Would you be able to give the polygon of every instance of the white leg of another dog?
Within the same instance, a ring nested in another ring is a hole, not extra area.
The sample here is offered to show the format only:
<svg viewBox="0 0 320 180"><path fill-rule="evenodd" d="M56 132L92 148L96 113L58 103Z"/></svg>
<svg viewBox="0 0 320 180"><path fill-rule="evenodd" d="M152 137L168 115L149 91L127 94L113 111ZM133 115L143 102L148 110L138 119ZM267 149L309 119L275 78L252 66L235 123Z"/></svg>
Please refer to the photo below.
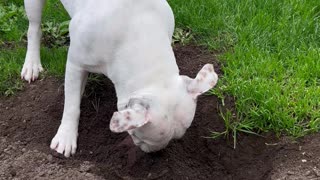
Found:
<svg viewBox="0 0 320 180"><path fill-rule="evenodd" d="M27 16L29 20L29 24L28 33L27 35L28 39L27 51L25 60L21 73L21 78L24 79L30 83L32 81L36 80L38 77L40 72L43 70L40 59L40 50L41 28L41 22L42 10L45 3L45 0L24 0L25 8Z"/></svg>
<svg viewBox="0 0 320 180"><path fill-rule="evenodd" d="M69 57L68 57L65 80L65 97L64 110L62 120L59 128L54 138L52 139L50 147L54 150L61 154L64 154L65 157L68 157L76 152L77 144L78 128L80 113L80 106L82 93L81 91L85 85L88 74L89 73L85 71L78 66L71 63Z"/></svg>

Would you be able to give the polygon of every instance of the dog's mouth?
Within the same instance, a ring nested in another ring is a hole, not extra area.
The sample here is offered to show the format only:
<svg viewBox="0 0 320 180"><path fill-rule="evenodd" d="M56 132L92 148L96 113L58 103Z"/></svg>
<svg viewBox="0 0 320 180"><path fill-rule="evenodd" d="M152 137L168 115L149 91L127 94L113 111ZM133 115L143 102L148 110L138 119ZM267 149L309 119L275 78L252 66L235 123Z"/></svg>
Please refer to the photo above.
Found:
<svg viewBox="0 0 320 180"><path fill-rule="evenodd" d="M140 140L142 139L138 137L134 134L131 134L132 139L135 145L139 147L142 151L149 153L150 152L155 152L160 150L166 147L169 142L170 141L164 142L155 142L148 140Z"/></svg>

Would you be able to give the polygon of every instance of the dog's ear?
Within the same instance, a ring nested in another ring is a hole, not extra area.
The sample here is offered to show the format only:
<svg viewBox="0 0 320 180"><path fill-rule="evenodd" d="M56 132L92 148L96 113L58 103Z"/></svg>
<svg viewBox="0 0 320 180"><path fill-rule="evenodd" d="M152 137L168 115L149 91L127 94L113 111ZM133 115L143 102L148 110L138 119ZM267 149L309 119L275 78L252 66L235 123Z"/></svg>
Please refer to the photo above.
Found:
<svg viewBox="0 0 320 180"><path fill-rule="evenodd" d="M197 98L197 96L201 95L215 86L218 80L218 76L215 72L212 64L205 64L201 70L200 70L195 79L192 79L185 76L186 77L183 77L187 86L187 90L190 95L192 95L193 98Z"/></svg>
<svg viewBox="0 0 320 180"><path fill-rule="evenodd" d="M114 113L111 119L110 124L110 131L118 133L122 132L135 129L141 127L146 124L150 121L149 112L149 106L148 102L143 99L137 98L132 98L134 99L130 99L129 103L125 109Z"/></svg>

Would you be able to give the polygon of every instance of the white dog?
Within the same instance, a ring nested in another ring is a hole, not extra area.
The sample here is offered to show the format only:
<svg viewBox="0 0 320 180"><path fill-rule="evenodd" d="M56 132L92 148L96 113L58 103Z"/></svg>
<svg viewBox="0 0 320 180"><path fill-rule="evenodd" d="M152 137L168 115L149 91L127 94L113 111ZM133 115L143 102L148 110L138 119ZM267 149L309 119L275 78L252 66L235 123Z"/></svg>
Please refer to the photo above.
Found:
<svg viewBox="0 0 320 180"><path fill-rule="evenodd" d="M194 79L179 75L179 71L171 45L171 40L174 29L174 17L171 9L166 0L97 0L93 1L83 0L61 0L72 19L69 26L71 40L68 54L65 79L65 105L61 125L51 143L51 148L68 157L76 152L81 98L87 80L88 72L101 73L109 77L115 85L118 101L118 112L114 113L110 123L110 130L118 133L127 131L132 138L134 143L146 152L156 151L165 147L171 139L182 137L194 118L197 96L214 87L217 82L218 78L211 64L205 65ZM21 74L22 78L29 82L34 81L42 70L40 59L40 45L41 31L40 27L42 10L45 0L24 0L26 10L29 21L28 38L28 47L25 62Z"/></svg>

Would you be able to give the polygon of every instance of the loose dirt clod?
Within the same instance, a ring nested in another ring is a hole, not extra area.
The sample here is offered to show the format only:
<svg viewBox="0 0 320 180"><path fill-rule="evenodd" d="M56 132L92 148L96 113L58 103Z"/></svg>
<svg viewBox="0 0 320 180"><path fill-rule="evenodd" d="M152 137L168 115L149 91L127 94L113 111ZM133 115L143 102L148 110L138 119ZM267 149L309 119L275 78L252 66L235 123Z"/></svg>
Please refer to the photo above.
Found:
<svg viewBox="0 0 320 180"><path fill-rule="evenodd" d="M315 167L314 166L313 171L316 175L318 177L320 177L320 169L319 169Z"/></svg>

